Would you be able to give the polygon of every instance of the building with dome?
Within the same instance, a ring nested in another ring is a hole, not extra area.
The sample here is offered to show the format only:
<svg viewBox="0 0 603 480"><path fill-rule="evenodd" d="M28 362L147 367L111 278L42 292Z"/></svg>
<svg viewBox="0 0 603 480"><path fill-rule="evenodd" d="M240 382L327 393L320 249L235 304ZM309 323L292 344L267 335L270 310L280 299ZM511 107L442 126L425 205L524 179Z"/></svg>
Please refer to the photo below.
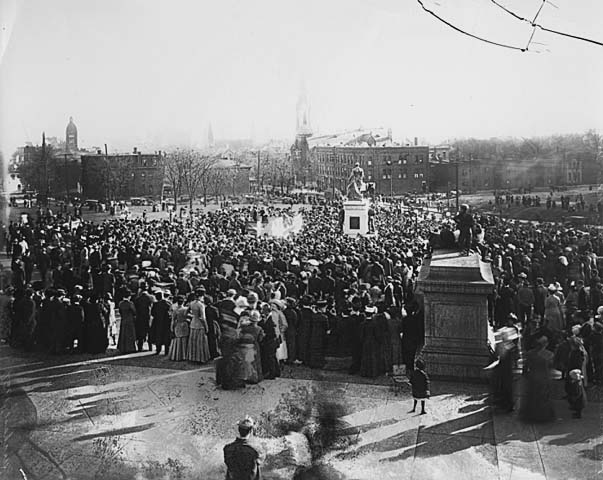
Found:
<svg viewBox="0 0 603 480"><path fill-rule="evenodd" d="M77 128L73 120L73 117L69 117L69 122L66 128L66 141L65 139L66 147L67 152L78 152L78 137Z"/></svg>

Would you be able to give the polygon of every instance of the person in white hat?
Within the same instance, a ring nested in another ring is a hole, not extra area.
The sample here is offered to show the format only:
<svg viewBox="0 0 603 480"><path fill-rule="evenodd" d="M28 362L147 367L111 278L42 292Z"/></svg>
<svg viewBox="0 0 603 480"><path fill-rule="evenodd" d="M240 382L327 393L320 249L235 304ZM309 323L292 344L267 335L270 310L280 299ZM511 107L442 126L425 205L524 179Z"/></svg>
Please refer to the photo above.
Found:
<svg viewBox="0 0 603 480"><path fill-rule="evenodd" d="M226 480L260 480L261 476L260 471L260 467L263 456L258 447L252 440L255 428L255 422L251 417L247 416L237 423L238 435L234 442L228 444L223 448L224 456L224 461L227 467Z"/></svg>
<svg viewBox="0 0 603 480"><path fill-rule="evenodd" d="M566 393L570 409L574 412L572 416L577 419L582 418L582 410L585 408L587 400L583 379L582 371L579 369L574 369L569 371L568 380L566 383Z"/></svg>
<svg viewBox="0 0 603 480"><path fill-rule="evenodd" d="M557 295L557 286L551 283L548 287L548 295L545 300L545 305L544 320L547 327L554 331L560 331L564 329L564 319L561 301Z"/></svg>

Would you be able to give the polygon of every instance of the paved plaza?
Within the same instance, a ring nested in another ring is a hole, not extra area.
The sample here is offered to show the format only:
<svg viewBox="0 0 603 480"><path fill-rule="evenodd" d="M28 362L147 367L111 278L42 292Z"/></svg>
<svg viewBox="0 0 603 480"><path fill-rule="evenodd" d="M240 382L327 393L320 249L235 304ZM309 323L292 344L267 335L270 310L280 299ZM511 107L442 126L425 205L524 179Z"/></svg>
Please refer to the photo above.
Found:
<svg viewBox="0 0 603 480"><path fill-rule="evenodd" d="M355 479L594 479L603 477L603 412L599 390L589 390L590 401L581 420L573 420L562 395L562 382L555 382L557 421L542 425L525 425L513 414L496 414L487 404L486 385L434 382L426 416L408 412L413 404L408 387L396 396L385 378L373 382L334 371L309 370L303 367L287 367L282 378L252 386L242 391L225 391L215 387L213 367L172 362L145 352L131 355L42 357L1 346L0 363L3 379L1 410L4 430L3 479L223 479L222 447L235 437L235 422L247 413L260 423L257 440L266 455L262 472L267 480L296 478Z"/></svg>

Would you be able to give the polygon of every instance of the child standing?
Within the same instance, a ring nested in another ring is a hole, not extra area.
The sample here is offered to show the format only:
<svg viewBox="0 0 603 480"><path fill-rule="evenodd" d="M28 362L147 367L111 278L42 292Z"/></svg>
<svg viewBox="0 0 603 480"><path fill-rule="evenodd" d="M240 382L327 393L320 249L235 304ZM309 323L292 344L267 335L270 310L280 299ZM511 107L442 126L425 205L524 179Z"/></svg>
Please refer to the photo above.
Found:
<svg viewBox="0 0 603 480"><path fill-rule="evenodd" d="M412 388L412 393L414 401L411 413L414 413L419 399L421 402L421 410L420 414L426 414L425 407L425 402L430 396L430 383L429 378L425 370L425 362L421 359L417 359L415 363L415 368L411 374L410 381Z"/></svg>
<svg viewBox="0 0 603 480"><path fill-rule="evenodd" d="M570 410L574 410L573 418L581 418L581 413L586 405L586 394L583 382L582 370L576 369L569 371L569 379L566 385L567 398L570 406Z"/></svg>

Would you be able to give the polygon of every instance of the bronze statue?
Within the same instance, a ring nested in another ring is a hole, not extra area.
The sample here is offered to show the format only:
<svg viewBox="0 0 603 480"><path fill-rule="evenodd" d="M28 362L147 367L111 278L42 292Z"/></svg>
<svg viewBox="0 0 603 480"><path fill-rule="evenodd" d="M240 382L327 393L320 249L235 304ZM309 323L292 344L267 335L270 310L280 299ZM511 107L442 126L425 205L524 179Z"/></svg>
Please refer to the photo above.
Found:
<svg viewBox="0 0 603 480"><path fill-rule="evenodd" d="M363 200L363 192L365 188L364 179L364 171L357 162L351 172L349 179L348 178L349 183L347 187L347 196L348 200Z"/></svg>

